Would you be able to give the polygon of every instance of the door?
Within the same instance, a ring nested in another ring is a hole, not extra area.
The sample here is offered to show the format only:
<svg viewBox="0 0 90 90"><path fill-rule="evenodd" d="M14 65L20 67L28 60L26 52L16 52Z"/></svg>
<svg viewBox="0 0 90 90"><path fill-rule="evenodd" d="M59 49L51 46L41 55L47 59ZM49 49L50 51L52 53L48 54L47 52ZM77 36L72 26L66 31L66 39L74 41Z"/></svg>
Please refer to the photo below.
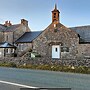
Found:
<svg viewBox="0 0 90 90"><path fill-rule="evenodd" d="M53 45L52 48L52 58L60 58L60 46L58 45Z"/></svg>

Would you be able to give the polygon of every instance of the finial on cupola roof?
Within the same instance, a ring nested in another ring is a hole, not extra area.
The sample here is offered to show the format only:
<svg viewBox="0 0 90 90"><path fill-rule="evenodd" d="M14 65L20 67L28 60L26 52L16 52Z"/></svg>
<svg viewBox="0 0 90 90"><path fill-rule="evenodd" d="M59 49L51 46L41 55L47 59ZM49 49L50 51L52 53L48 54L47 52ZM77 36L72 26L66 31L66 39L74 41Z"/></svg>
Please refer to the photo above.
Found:
<svg viewBox="0 0 90 90"><path fill-rule="evenodd" d="M55 10L57 10L57 4L55 2Z"/></svg>

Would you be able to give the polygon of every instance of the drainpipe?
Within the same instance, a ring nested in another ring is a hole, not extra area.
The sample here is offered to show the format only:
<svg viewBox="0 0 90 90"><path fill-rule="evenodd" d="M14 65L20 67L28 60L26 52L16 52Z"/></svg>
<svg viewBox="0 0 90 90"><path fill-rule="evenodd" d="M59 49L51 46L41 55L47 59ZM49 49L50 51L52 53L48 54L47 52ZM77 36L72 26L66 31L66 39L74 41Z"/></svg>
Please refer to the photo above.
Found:
<svg viewBox="0 0 90 90"><path fill-rule="evenodd" d="M14 45L14 31L13 33L13 47ZM13 51L14 55L16 52L16 48L12 48L14 49L14 53Z"/></svg>
<svg viewBox="0 0 90 90"><path fill-rule="evenodd" d="M6 51L4 47L4 58L6 55L5 51Z"/></svg>
<svg viewBox="0 0 90 90"><path fill-rule="evenodd" d="M5 43L5 38L4 31L3 32L3 40Z"/></svg>
<svg viewBox="0 0 90 90"><path fill-rule="evenodd" d="M13 33L13 46L14 44L14 31Z"/></svg>
<svg viewBox="0 0 90 90"><path fill-rule="evenodd" d="M61 54L61 60L62 72L63 70L63 62L62 55L62 51Z"/></svg>

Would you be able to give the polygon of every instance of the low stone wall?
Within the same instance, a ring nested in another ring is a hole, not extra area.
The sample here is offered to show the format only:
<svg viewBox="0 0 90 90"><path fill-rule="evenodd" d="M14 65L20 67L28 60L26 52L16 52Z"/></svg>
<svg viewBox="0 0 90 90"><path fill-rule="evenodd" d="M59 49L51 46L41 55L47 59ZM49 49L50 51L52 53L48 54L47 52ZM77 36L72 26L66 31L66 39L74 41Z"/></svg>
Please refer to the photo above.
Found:
<svg viewBox="0 0 90 90"><path fill-rule="evenodd" d="M17 58L12 57L10 58L6 57L4 58L0 58L0 63L5 63L6 62L7 63L12 62L18 65L25 65L29 64L38 65L46 65L44 64L53 65L66 65L70 66L68 65L73 66L83 66L90 67L90 59L76 59L78 60L74 59L69 59L65 60L67 59L63 60L65 59L59 60L51 60L48 58L42 58L44 57L40 58L33 58L23 57L25 58L17 57L19 58L15 57Z"/></svg>

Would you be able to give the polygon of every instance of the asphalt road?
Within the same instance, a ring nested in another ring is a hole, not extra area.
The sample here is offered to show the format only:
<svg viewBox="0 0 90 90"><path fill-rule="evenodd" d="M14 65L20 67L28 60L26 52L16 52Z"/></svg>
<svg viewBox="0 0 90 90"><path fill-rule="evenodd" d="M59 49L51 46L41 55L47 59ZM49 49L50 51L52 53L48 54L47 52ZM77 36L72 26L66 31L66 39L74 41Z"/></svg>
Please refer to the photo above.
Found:
<svg viewBox="0 0 90 90"><path fill-rule="evenodd" d="M21 87L12 85L0 83L0 90L21 90L19 89L23 87Z"/></svg>
<svg viewBox="0 0 90 90"><path fill-rule="evenodd" d="M49 87L56 88L54 87L61 88L71 88L71 90L90 90L90 75L84 74L80 74L66 73L58 72L48 71L36 70L22 69L10 68L6 68L0 67L0 90L20 90L20 88L29 87L33 88L36 87L47 87L51 88Z"/></svg>

